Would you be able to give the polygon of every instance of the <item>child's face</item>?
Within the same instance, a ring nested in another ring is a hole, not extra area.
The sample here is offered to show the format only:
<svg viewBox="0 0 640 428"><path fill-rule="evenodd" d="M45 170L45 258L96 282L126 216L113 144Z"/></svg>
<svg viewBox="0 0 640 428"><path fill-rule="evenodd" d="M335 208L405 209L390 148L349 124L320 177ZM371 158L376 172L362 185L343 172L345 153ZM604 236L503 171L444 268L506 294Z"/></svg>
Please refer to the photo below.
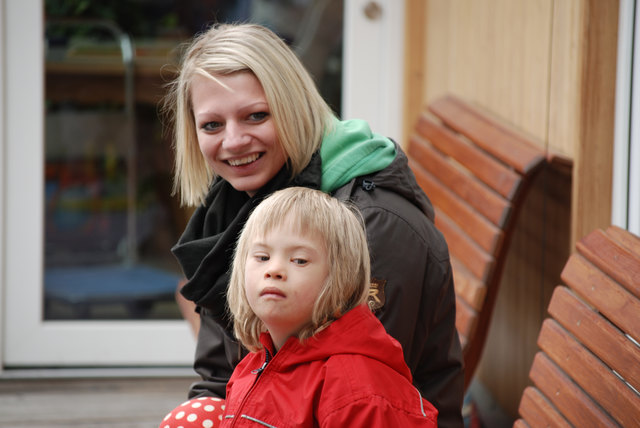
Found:
<svg viewBox="0 0 640 428"><path fill-rule="evenodd" d="M275 228L263 238L257 238L250 242L245 269L245 292L250 305L255 314L265 323L273 339L275 345L278 350L290 336L297 335L301 328L310 321L315 302L329 274L329 265L327 252L323 240L317 235L306 236L296 233L285 219L280 227Z"/></svg>
<svg viewBox="0 0 640 428"><path fill-rule="evenodd" d="M277 141L275 126L262 86L254 75L248 72L241 72L233 74L215 77L228 88L208 78L198 75L194 76L191 89L192 105L200 150L214 172L226 180L238 191L246 191L251 197L273 177L285 165L286 155Z"/></svg>

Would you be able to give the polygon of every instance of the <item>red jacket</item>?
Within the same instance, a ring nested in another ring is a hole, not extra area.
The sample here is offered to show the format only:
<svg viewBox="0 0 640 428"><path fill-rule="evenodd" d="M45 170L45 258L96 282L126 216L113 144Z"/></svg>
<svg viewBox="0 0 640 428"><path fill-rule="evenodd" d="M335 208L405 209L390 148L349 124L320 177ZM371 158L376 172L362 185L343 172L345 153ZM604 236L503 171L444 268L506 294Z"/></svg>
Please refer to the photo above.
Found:
<svg viewBox="0 0 640 428"><path fill-rule="evenodd" d="M265 347L259 352L251 353L238 364L228 384L225 414L221 427L235 426L316 427L436 427L437 411L427 400L423 399L411 382L411 374L404 360L401 345L387 333L379 321L364 305L350 311L302 345L297 338L290 338L274 356L270 335L264 333L260 340Z"/></svg>

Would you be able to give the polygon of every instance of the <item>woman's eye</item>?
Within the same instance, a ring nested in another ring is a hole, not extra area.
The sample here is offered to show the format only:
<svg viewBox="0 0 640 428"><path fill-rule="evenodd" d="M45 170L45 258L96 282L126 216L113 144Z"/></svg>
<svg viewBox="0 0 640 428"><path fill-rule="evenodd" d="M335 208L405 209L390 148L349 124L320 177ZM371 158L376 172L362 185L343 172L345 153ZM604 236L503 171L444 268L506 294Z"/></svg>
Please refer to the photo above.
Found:
<svg viewBox="0 0 640 428"><path fill-rule="evenodd" d="M261 121L268 117L269 115L269 113L265 112L257 112L249 115L250 120L257 122Z"/></svg>
<svg viewBox="0 0 640 428"><path fill-rule="evenodd" d="M209 122L205 123L200 127L204 130L210 132L215 131L221 127L223 125L219 122L214 122L216 121L212 122Z"/></svg>
<svg viewBox="0 0 640 428"><path fill-rule="evenodd" d="M301 265L306 265L308 262L308 260L300 258L295 258L292 260L294 264Z"/></svg>

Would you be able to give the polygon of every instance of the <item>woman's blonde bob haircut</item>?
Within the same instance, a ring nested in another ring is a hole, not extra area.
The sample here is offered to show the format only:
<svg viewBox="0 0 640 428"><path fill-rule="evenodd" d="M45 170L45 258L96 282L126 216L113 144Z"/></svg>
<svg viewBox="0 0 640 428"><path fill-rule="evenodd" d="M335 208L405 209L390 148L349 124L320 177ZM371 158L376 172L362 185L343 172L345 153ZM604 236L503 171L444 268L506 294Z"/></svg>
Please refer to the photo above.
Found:
<svg viewBox="0 0 640 428"><path fill-rule="evenodd" d="M238 241L227 296L229 308L234 322L234 333L246 348L254 352L262 347L259 341L260 334L265 331L265 326L252 310L245 295L245 266L250 248L255 239L262 239L271 231L284 224L290 225L296 232L304 236L319 237L323 242L328 256L329 274L314 305L311 322L298 333L298 337L302 342L323 329L346 312L365 302L369 292L370 276L370 258L362 218L357 210L320 191L301 187L291 187L276 192L264 200L251 214Z"/></svg>
<svg viewBox="0 0 640 428"><path fill-rule="evenodd" d="M319 149L325 131L329 131L335 115L319 93L313 80L293 51L272 31L262 26L253 24L216 24L207 31L195 37L185 52L177 78L169 85L163 108L173 132L175 155L174 182L174 193L179 192L182 205L196 206L203 202L210 186L216 175L200 152L192 106L191 83L195 74L211 78L242 72L252 72L261 84L274 121L278 142L288 156L288 161L292 177L298 174L309 162L313 153Z"/></svg>

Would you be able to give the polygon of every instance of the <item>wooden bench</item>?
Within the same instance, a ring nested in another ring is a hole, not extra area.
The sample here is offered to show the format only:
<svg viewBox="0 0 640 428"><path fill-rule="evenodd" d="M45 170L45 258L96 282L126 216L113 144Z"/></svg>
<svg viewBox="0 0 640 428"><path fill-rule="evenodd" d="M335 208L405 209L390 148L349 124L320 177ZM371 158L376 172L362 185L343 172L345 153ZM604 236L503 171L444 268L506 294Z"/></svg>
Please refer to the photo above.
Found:
<svg viewBox="0 0 640 428"><path fill-rule="evenodd" d="M463 349L465 364L465 387L469 384L482 353L514 225L526 191L534 175L544 165L545 153L542 144L508 126L500 120L454 96L447 95L432 102L419 118L407 148L410 165L420 185L433 203L436 213L436 225L445 237L451 254L456 296L456 323Z"/></svg>
<svg viewBox="0 0 640 428"><path fill-rule="evenodd" d="M558 285L554 291L548 309L550 317L543 322L538 339L541 350L535 357L529 375L534 385L526 388L521 398L519 412L522 418L515 422L514 427L640 427L640 293L640 238L612 225L606 231L596 230L577 243L577 252L570 257L561 275L566 286Z"/></svg>

